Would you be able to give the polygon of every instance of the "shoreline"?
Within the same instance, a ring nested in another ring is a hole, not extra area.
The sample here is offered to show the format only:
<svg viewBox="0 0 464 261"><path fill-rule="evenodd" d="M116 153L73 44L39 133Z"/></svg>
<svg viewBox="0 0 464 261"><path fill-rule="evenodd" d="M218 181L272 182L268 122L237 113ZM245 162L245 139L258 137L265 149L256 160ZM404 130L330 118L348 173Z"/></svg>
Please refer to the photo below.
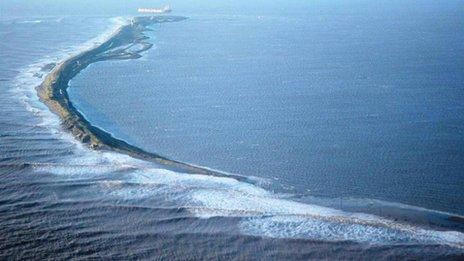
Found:
<svg viewBox="0 0 464 261"><path fill-rule="evenodd" d="M155 163L172 170L181 170L185 172L231 178L253 184L255 183L246 177L235 174L228 174L219 171L174 160L155 153L146 151L123 140L114 137L108 132L91 124L74 106L70 100L67 91L69 87L69 81L81 71L91 64L96 62L117 59L124 60L141 58L140 53L151 48L152 44L145 41L149 38L143 32L149 30L146 26L156 23L173 22L185 20L187 18L174 16L157 16L153 17L139 17L133 18L132 23L119 27L107 40L96 46L72 56L57 64L36 89L40 100L54 113L60 117L62 127L74 137L91 149L118 152L139 159ZM394 220L398 218L403 222L426 225L439 229L450 228L464 231L464 217L453 213L440 214L434 218L430 217L420 217L408 210L400 210L392 207L381 216Z"/></svg>
<svg viewBox="0 0 464 261"><path fill-rule="evenodd" d="M158 154L146 151L113 136L108 132L91 124L74 106L70 100L67 91L71 79L92 63L109 60L125 60L141 58L141 53L151 48L153 44L146 42L149 37L144 35L144 31L150 30L147 26L157 23L174 22L188 19L180 16L143 16L133 18L130 23L119 27L107 40L96 46L72 56L57 64L36 89L40 100L54 113L60 117L62 127L69 132L78 140L93 150L101 150L112 151L125 154L135 158L156 163L167 167L192 173L212 175L222 177L231 177L241 180L246 180L244 176L224 174L220 172L167 158Z"/></svg>

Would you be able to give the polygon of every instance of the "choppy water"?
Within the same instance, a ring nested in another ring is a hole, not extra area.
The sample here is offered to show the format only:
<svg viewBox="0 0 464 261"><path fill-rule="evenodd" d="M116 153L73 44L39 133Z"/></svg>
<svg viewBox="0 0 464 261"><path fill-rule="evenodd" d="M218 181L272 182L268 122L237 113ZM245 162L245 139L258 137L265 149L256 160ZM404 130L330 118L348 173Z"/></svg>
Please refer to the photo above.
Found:
<svg viewBox="0 0 464 261"><path fill-rule="evenodd" d="M215 121L203 123L211 115L193 119L186 116L177 122L176 111L167 111L180 108L196 115L214 105L195 106L195 93L205 102L205 97L225 97L203 89L186 96L185 90L193 86L179 86L178 72L183 71L189 82L205 83L209 71L212 80L233 84L230 78L214 78L228 66L212 71L205 66L214 60L243 61L247 57L220 57L214 38L209 44L210 56L201 56L201 50L186 50L186 45L179 37L191 38L191 47L215 32L209 30L211 23L223 25L222 38L229 33L236 36L256 20L257 16L193 16L185 22L158 27L151 35L157 47L149 51L141 60L95 64L74 80L71 88L85 114L102 126L142 146L157 148L166 155L204 165L252 176L253 183L240 182L234 179L180 173L114 153L89 151L60 129L58 118L37 100L34 89L46 72L41 70L44 64L57 61L99 42L125 18L114 18L120 11L106 16L62 16L54 14L38 17L22 16L2 17L0 24L1 44L0 63L0 256L5 257L40 258L51 257L66 258L75 257L138 258L262 258L271 259L298 258L302 259L328 257L336 258L411 257L458 257L463 254L464 238L462 223L449 220L451 213L462 213L461 183L457 163L451 166L456 172L436 168L435 185L425 177L421 184L414 173L405 172L406 180L399 179L387 180L376 188L398 183L392 193L373 194L367 182L357 183L363 193L351 193L349 188L337 194L337 179L329 175L311 187L306 187L321 166L316 164L311 168L293 163L293 172L284 173L285 163L278 174L266 171L266 163L255 165L256 172L250 172L250 165L236 163L233 157L221 161L226 151L200 151L220 140L221 129L207 132L209 139L200 146L192 146L186 140L201 140L202 129L219 123ZM242 95L244 104L265 93L283 94L270 84L265 86L245 85L238 93L230 92L227 97ZM139 132L135 130L154 130L160 115L165 115L165 124L187 124L193 129L180 129L173 140L171 132ZM305 69L292 76L293 70L278 72L263 70L263 78L275 83L274 73L279 77L291 77L303 84L310 78ZM265 32L269 39L287 39L292 32L276 31L274 37L267 35L276 27L268 26L265 16L262 27L257 26L258 32ZM128 124L121 124L119 115L104 110L109 108L130 110L123 119L133 119L133 132L126 131ZM256 78L246 74L239 64L231 73L243 76L237 87ZM456 118L447 118L459 130L458 101L449 108ZM95 96L105 97L104 102L96 103L84 94L92 83ZM266 52L253 45L247 49L223 46L226 51ZM127 79L141 89L129 93L117 87L127 87ZM237 104L224 104L222 123L229 122L226 111ZM425 195L437 201L426 205L423 195L428 189L434 191ZM257 161L278 164L278 160L263 160L270 155L265 153ZM323 74L318 81L323 87L331 84ZM442 88L458 88L459 78ZM333 185L333 192L319 193L315 188L326 191L331 181ZM192 64L181 68L182 60L191 58ZM196 68L197 79L192 79L188 69ZM343 200L320 197L320 193L325 196L345 196ZM450 140L460 142L455 133L448 133ZM251 96L253 86L259 88L259 96ZM301 193L301 188L311 188L315 193ZM367 180L362 174L351 173L359 180ZM184 34L190 29L206 35ZM458 89L451 96L456 100L461 97ZM295 95L306 90L295 85ZM186 137L184 148L172 141L181 141ZM286 26L300 18L289 21L277 20ZM92 81L94 73L100 73L99 81ZM245 140L257 136L251 132L249 136L241 134ZM235 143L225 140L224 144L233 148ZM414 207L393 202L416 203ZM456 162L462 155L457 151L454 155ZM124 73L128 78L117 78L119 72ZM326 93L316 88L319 98ZM305 58L292 57L296 61L304 62ZM146 81L140 79L142 75L150 75ZM258 99L256 107L267 101ZM149 108L152 114L139 113ZM455 197L444 195L443 188ZM233 111L243 117L247 112ZM302 99L300 109L307 110ZM217 84L206 81L212 89ZM441 104L431 104L430 111ZM295 172L304 178L294 179ZM144 126L138 119L151 123ZM263 56L258 56L257 62L263 62ZM250 39L241 39L246 43L254 42ZM250 115L247 124L257 115ZM230 24L237 28L230 32ZM148 92L140 96L142 88ZM436 165L444 164L437 158ZM356 124L366 123L366 118ZM201 152L192 153L192 148Z"/></svg>

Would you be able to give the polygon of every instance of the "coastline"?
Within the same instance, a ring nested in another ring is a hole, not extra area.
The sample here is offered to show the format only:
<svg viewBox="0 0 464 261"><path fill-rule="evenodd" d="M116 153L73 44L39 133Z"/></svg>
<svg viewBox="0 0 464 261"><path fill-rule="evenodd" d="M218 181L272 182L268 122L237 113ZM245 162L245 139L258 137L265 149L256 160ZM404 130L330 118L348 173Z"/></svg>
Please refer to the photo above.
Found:
<svg viewBox="0 0 464 261"><path fill-rule="evenodd" d="M113 137L107 132L92 125L79 111L75 109L67 93L69 81L82 70L92 63L99 61L104 61L110 59L137 59L141 55L138 53L151 47L148 43L144 43L143 28L129 28L131 34L122 32L127 25L124 25L115 32L108 40L92 49L84 51L59 63L38 89L41 98L53 112L59 115L63 126L77 139L91 148L97 150L107 150L119 152L138 158L184 169L194 172L199 172L206 169L168 159L159 155L145 151L139 152L139 148L133 146ZM128 53L123 50L115 51L114 48L124 48L130 40L132 38L132 43L142 47L135 52ZM397 214L389 218L394 221L399 215ZM208 174L218 175L213 171L207 171ZM429 220L423 220L423 225L426 226ZM114 41L123 41L118 45L114 44ZM106 47L99 50L95 50L106 44ZM417 224L415 219L412 223ZM406 220L404 217L401 221ZM109 50L112 54L108 54ZM275 207L279 207L277 203ZM84 61L88 62L86 65Z"/></svg>
<svg viewBox="0 0 464 261"><path fill-rule="evenodd" d="M148 37L144 35L144 31L150 30L146 26L157 23L174 22L188 19L180 16L142 16L133 18L130 23L119 27L109 38L98 45L68 58L57 64L53 70L45 77L43 82L36 88L39 98L51 111L59 116L64 129L69 132L78 140L86 145L91 149L112 151L125 154L135 158L160 164L167 167L178 169L191 173L205 174L223 177L233 177L239 180L244 180L244 177L236 175L230 175L209 169L178 161L141 149L113 136L109 133L91 124L74 106L70 100L67 91L71 79L88 66L93 63L108 60L117 59L121 60L136 59L141 57L140 53L152 48L152 44L145 41Z"/></svg>
<svg viewBox="0 0 464 261"><path fill-rule="evenodd" d="M149 38L143 32L149 30L146 26L157 23L183 21L186 17L168 16L156 16L152 17L139 17L133 18L132 23L121 26L107 39L98 45L68 58L54 66L53 70L45 77L43 83L36 88L40 100L46 104L49 109L60 117L62 127L75 138L93 150L99 150L112 151L125 154L135 158L159 164L169 169L179 170L189 173L195 173L223 177L233 178L240 181L246 181L252 183L249 179L243 176L223 173L218 171L174 160L155 153L146 151L123 140L113 137L111 133L93 125L75 108L67 92L69 81L81 71L91 64L102 61L114 59L126 60L141 58L141 53L151 48L152 44L145 41ZM403 221L428 225L438 228L456 228L463 229L464 220L461 216L445 214L433 220L426 218L421 220L416 216L414 221L409 220L412 214L392 208L381 215L392 219L399 218ZM45 65L49 67L54 65Z"/></svg>

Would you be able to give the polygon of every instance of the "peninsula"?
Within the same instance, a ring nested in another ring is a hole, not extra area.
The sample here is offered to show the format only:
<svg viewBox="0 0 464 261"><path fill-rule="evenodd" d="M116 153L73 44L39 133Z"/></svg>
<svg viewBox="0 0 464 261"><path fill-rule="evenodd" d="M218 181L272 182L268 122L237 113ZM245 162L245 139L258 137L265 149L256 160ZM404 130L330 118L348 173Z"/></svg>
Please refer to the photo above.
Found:
<svg viewBox="0 0 464 261"><path fill-rule="evenodd" d="M126 154L132 157L157 163L177 169L192 173L207 174L217 176L231 176L226 174L170 159L166 157L141 149L113 136L102 129L92 125L73 105L69 98L67 91L71 79L90 64L101 61L116 59L136 59L141 57L140 53L152 47L152 44L147 42L148 37L143 32L150 30L147 26L157 23L174 22L186 19L185 17L175 16L143 16L132 18L129 23L120 27L106 40L100 44L92 48L70 57L55 66L55 67L45 78L41 85L37 86L37 90L40 100L46 104L52 112L56 113L61 119L63 127L71 133L79 140L93 149L98 150L108 150ZM244 177L234 175L234 178L240 179L244 179Z"/></svg>

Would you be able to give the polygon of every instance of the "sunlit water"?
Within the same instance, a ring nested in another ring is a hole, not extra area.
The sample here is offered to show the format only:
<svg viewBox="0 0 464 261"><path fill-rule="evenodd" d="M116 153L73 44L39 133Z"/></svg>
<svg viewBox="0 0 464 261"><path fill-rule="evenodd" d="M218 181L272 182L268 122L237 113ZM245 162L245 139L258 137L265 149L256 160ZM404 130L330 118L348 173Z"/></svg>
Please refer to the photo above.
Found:
<svg viewBox="0 0 464 261"><path fill-rule="evenodd" d="M105 62L92 65L72 81L71 98L91 122L140 147L177 159L250 177L250 184L233 179L181 173L115 153L90 151L60 129L59 119L40 103L34 90L47 72L40 69L43 65L61 60L98 43L125 21L125 5L102 15L82 16L88 9L75 5L77 16L60 15L61 10L37 8L41 16L31 16L32 10L1 18L0 25L1 48L0 71L0 238L2 257L103 257L138 258L158 256L168 258L271 258L370 257L387 255L400 256L462 256L464 237L460 223L447 223L451 213L463 214L461 165L462 149L462 60L462 22L455 20L461 13L448 6L420 5L415 18L398 20L415 5L403 7L387 4L389 14L361 5L360 11L315 5L310 9L289 8L288 13L277 12L272 6L261 12L249 11L243 14L231 7L215 13L196 7L181 6L189 20L157 26L149 34L155 46L137 61ZM309 7L305 4L295 3L297 7Z"/></svg>

